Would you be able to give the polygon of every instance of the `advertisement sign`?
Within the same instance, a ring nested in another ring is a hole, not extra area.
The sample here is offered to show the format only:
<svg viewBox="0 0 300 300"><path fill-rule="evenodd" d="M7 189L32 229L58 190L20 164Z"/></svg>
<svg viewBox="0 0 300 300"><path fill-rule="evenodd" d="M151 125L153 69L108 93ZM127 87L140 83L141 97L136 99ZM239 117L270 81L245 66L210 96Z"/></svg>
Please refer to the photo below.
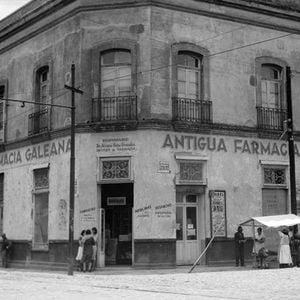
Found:
<svg viewBox="0 0 300 300"><path fill-rule="evenodd" d="M224 191L216 190L212 190L210 191L209 192L210 199L211 221L211 235L213 236L216 231L218 230L218 231L215 236L218 237L225 237L227 236L226 225L226 192Z"/></svg>

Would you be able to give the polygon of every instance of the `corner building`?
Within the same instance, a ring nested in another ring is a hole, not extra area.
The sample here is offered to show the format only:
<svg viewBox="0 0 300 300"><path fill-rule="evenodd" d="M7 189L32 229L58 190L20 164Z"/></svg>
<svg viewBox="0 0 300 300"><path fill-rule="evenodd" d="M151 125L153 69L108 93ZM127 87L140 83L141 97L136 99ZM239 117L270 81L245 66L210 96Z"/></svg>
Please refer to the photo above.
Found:
<svg viewBox="0 0 300 300"><path fill-rule="evenodd" d="M85 94L76 96L74 249L82 229L97 227L99 232L98 267L113 265L150 266L173 266L193 263L218 229L214 241L203 259L201 264L234 263L234 234L238 224L253 216L283 214L291 211L288 143L284 132L287 122L287 66L292 70L291 87L294 128L297 198L299 203L300 183L300 107L298 98L300 93L300 5L295 1L205 1L182 1L72 0L64 1L34 0L0 22L0 228L13 242L12 265L19 266L65 267L68 260L70 156L70 109L51 105L71 106L71 92L64 87L70 83L71 63L75 64L75 83ZM246 256L251 255L251 240L246 243ZM245 228L245 235L250 237L253 233Z"/></svg>

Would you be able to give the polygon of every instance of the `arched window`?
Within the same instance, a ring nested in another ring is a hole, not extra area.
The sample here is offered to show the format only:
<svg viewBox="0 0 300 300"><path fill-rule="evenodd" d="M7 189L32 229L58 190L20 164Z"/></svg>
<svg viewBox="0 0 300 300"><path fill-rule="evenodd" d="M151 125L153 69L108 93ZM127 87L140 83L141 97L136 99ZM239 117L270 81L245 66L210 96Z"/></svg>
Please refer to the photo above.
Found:
<svg viewBox="0 0 300 300"><path fill-rule="evenodd" d="M202 61L201 57L196 55L190 52L179 51L177 59L177 75L178 93L178 97L182 98L197 99L201 99L202 89Z"/></svg>
<svg viewBox="0 0 300 300"><path fill-rule="evenodd" d="M130 51L126 50L115 49L101 53L101 97L110 97L129 96L132 90L131 61L131 55Z"/></svg>
<svg viewBox="0 0 300 300"><path fill-rule="evenodd" d="M268 64L263 64L261 68L261 96L262 106L266 107L275 108L281 108L285 106L282 100L282 70L279 66Z"/></svg>
<svg viewBox="0 0 300 300"><path fill-rule="evenodd" d="M36 77L36 102L41 103L45 103L46 105L49 95L49 67L47 66L43 66L37 70ZM37 110L41 110L38 108L40 107L38 104L37 109Z"/></svg>
<svg viewBox="0 0 300 300"><path fill-rule="evenodd" d="M35 71L35 100L36 104L34 109L35 111L29 115L29 121L28 134L31 135L37 134L48 131L50 126L49 113L50 113L47 107L39 104L46 104L49 102L50 94L50 74L48 65L44 65Z"/></svg>
<svg viewBox="0 0 300 300"><path fill-rule="evenodd" d="M286 80L285 76L287 64L279 58L267 57L257 57L256 60L257 92L256 90L257 100L257 127L264 130L283 130L284 121L287 119L286 101L285 80Z"/></svg>

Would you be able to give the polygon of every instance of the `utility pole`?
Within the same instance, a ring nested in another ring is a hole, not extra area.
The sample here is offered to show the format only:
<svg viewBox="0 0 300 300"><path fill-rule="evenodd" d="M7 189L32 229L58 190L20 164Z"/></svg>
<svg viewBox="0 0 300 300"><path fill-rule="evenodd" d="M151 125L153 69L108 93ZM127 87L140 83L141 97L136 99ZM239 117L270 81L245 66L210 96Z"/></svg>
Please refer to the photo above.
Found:
<svg viewBox="0 0 300 300"><path fill-rule="evenodd" d="M291 212L296 215L297 215L297 210L296 191L296 187L295 164L295 152L294 145L293 122L293 110L292 106L291 87L291 72L290 67L286 67L286 83L287 105L287 129L289 154L289 158L290 180L290 186L291 208ZM298 227L296 226L295 225L294 230Z"/></svg>
<svg viewBox="0 0 300 300"><path fill-rule="evenodd" d="M75 88L75 66L72 62L71 71L71 86L65 84L65 88L71 90L71 142L70 165L70 178L69 213L69 250L68 275L73 275L74 261L73 245L74 243L74 198L75 176L75 93L83 94L83 91Z"/></svg>

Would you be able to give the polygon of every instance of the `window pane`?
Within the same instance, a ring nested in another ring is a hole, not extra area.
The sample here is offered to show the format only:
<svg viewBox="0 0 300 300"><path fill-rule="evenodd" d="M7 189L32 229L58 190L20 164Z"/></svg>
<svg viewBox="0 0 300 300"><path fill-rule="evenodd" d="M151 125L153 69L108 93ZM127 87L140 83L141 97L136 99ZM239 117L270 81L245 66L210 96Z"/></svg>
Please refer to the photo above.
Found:
<svg viewBox="0 0 300 300"><path fill-rule="evenodd" d="M1 85L0 88L0 99L4 98L5 88L5 86Z"/></svg>
<svg viewBox="0 0 300 300"><path fill-rule="evenodd" d="M102 58L101 77L101 96L104 97L127 96L131 94L132 79L131 74L131 66L129 65L121 66L116 64L129 64L131 61L131 57L130 52L124 51L117 51L113 52L105 53ZM111 67L103 66L104 64L109 65L107 64L116 65ZM112 61L112 53L114 53L114 58Z"/></svg>
<svg viewBox="0 0 300 300"><path fill-rule="evenodd" d="M197 83L198 81L198 72L194 71L190 71L188 72L189 78L189 82L192 83Z"/></svg>
<svg viewBox="0 0 300 300"><path fill-rule="evenodd" d="M197 212L196 207L186 207L186 213L187 225L186 223L187 229L186 227L187 233L187 240L196 240L197 238L197 220L196 215L197 217Z"/></svg>
<svg viewBox="0 0 300 300"><path fill-rule="evenodd" d="M42 169L38 169L34 170L35 190L36 189L47 188L49 187L48 172L49 169L48 168L44 168Z"/></svg>
<svg viewBox="0 0 300 300"><path fill-rule="evenodd" d="M197 201L197 196L193 194L189 195L187 195L186 198L186 202L192 203L196 203Z"/></svg>
<svg viewBox="0 0 300 300"><path fill-rule="evenodd" d="M178 82L178 96L181 97L185 97L185 98L187 97L185 89L186 86L184 82Z"/></svg>
<svg viewBox="0 0 300 300"><path fill-rule="evenodd" d="M4 122L4 103L2 100L0 103L0 130L4 129L3 128Z"/></svg>
<svg viewBox="0 0 300 300"><path fill-rule="evenodd" d="M286 178L285 169L266 168L264 168L264 184L282 184L286 184Z"/></svg>
<svg viewBox="0 0 300 300"><path fill-rule="evenodd" d="M181 193L176 193L176 202L178 203L182 203L183 201L183 194Z"/></svg>
<svg viewBox="0 0 300 300"><path fill-rule="evenodd" d="M131 56L130 52L126 51L118 51L120 52L116 52L115 61L116 64L121 64L119 63L126 64L131 64Z"/></svg>
<svg viewBox="0 0 300 300"><path fill-rule="evenodd" d="M128 67L120 67L118 71L119 75L118 82L118 88L119 90L118 95L121 96L125 96L130 94L131 88L131 69Z"/></svg>
<svg viewBox="0 0 300 300"><path fill-rule="evenodd" d="M104 65L112 65L114 64L115 56L115 52L108 52L101 55L102 60L101 64Z"/></svg>
<svg viewBox="0 0 300 300"><path fill-rule="evenodd" d="M189 87L188 91L190 96L191 94L193 100L194 98L195 100L195 96L197 95L197 87L195 83L189 83Z"/></svg>
<svg viewBox="0 0 300 300"><path fill-rule="evenodd" d="M46 71L47 72L43 72L41 75L41 81L43 82L47 81L48 77L48 72Z"/></svg>
<svg viewBox="0 0 300 300"><path fill-rule="evenodd" d="M118 160L112 161L114 160L110 161L102 161L102 179L111 179L109 180L116 179L124 179L129 178L130 173L129 166L129 160Z"/></svg>
<svg viewBox="0 0 300 300"><path fill-rule="evenodd" d="M35 197L35 207L34 226L34 244L36 248L44 247L48 242L48 193L44 193L40 194L36 194Z"/></svg>
<svg viewBox="0 0 300 300"><path fill-rule="evenodd" d="M178 81L182 81L185 82L187 81L186 74L186 70L181 68L178 68Z"/></svg>
<svg viewBox="0 0 300 300"><path fill-rule="evenodd" d="M114 97L115 95L115 88L114 81L112 80L108 81L103 81L102 83L102 87L101 91L102 97Z"/></svg>
<svg viewBox="0 0 300 300"><path fill-rule="evenodd" d="M179 240L183 240L183 207L176 207L176 239Z"/></svg>
<svg viewBox="0 0 300 300"><path fill-rule="evenodd" d="M117 68L115 67L103 67L101 71L102 71L101 76L102 81L111 80L116 78L117 74Z"/></svg>

